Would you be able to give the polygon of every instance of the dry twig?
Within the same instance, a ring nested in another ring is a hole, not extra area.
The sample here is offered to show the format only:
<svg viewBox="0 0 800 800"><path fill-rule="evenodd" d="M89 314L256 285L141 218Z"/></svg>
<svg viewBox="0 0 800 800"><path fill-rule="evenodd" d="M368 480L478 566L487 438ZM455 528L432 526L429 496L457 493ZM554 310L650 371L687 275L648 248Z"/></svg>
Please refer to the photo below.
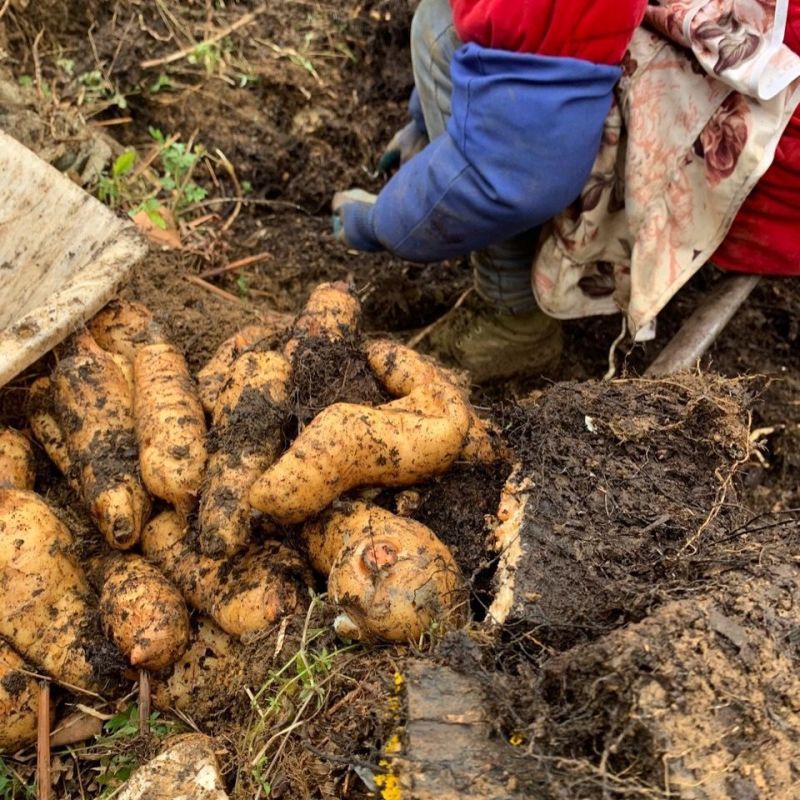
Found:
<svg viewBox="0 0 800 800"><path fill-rule="evenodd" d="M173 63L189 56L196 48L211 45L223 39L237 30L253 22L258 16L266 11L267 6L263 5L253 11L246 14L232 24L221 29L211 36L199 43L182 49L162 58L148 60L141 62L140 67L146 69L162 65Z"/></svg>

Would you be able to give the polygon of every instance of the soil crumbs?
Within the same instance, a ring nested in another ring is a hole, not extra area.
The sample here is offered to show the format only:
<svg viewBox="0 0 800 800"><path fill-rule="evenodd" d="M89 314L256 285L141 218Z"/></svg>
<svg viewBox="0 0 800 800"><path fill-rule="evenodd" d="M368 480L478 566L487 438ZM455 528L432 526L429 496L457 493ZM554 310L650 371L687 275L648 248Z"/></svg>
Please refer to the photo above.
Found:
<svg viewBox="0 0 800 800"><path fill-rule="evenodd" d="M791 799L798 795L798 645L800 458L800 286L765 279L703 363L726 376L761 372L769 383L683 375L671 382L549 383L534 402L509 403L536 386L506 387L485 396L502 401L493 413L533 485L520 535L530 557L519 572L514 612L500 631L486 618L499 554L488 551L507 465L489 469L463 466L427 485L377 498L429 524L454 550L473 587L474 624L412 658L445 665L480 682L494 740L513 769L507 796L563 800L679 797L689 800ZM413 1L387 0L305 3L154 4L13 0L0 26L3 66L33 85L45 125L26 107L26 142L65 170L76 127L62 120L73 108L97 130L114 132L113 153L130 146L147 155L155 128L223 154L233 173L218 165L195 177L209 196L180 221L183 249L155 251L134 273L124 295L149 305L197 371L228 335L274 311L296 312L322 280L351 280L358 289L370 333L405 333L429 324L447 311L470 284L465 263L412 265L385 256L348 253L331 236L327 208L333 191L353 185L376 191L375 156L404 120L411 78L407 47ZM359 798L380 795L392 757L402 774L405 649L355 648L332 637L329 608L313 600L307 615L241 646L196 637L204 680L181 718L217 736L229 791L234 798ZM379 399L351 342L318 363L309 359L295 398L299 424L332 399ZM619 321L604 318L566 324L568 354L557 378L566 381L602 375ZM61 478L41 459L37 489L60 508L88 553L95 532ZM719 276L707 268L676 298L659 320L662 343ZM88 752L84 782L65 767L56 771L56 797L104 791L93 779L95 766L113 751ZM44 362L0 394L1 420L24 427L20 409L27 385L52 365ZM636 376L656 354L653 344L632 348L620 368ZM254 21L202 51L193 47L253 11ZM262 261L232 270L229 266L254 253L266 253ZM182 49L192 56L146 68ZM341 383L352 368L359 386Z"/></svg>

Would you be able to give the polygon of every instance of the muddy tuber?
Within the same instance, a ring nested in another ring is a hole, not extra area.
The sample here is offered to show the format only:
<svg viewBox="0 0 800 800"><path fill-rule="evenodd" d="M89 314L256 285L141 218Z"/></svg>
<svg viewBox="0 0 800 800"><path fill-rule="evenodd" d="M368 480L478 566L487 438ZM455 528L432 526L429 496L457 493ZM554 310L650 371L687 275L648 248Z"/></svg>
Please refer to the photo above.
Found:
<svg viewBox="0 0 800 800"><path fill-rule="evenodd" d="M129 388L125 378L112 356L97 345L90 335L85 332L73 338L74 353L59 363L53 375L56 416L66 442L69 462L74 465L84 500L92 516L109 544L118 549L128 549L137 542L150 508L150 500L140 480L133 411Z"/></svg>
<svg viewBox="0 0 800 800"><path fill-rule="evenodd" d="M336 631L348 638L365 640L376 639L395 642L414 642L435 623L443 626L458 625L465 621L467 596L464 580L450 551L430 529L418 522L395 515L383 509L363 503L355 503L340 509L331 510L303 527L302 537L314 569L328 576L328 589L331 600L342 610L335 623Z"/></svg>

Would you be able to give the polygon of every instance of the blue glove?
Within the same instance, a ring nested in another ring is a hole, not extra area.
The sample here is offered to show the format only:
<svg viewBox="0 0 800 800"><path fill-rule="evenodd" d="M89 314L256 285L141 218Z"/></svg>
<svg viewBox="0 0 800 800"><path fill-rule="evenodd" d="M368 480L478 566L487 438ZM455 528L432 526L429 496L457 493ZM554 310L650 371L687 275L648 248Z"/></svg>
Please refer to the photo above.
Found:
<svg viewBox="0 0 800 800"><path fill-rule="evenodd" d="M337 240L351 247L362 251L373 252L384 249L377 241L372 230L371 214L378 196L359 189L352 189L335 193L332 203L332 228L334 236Z"/></svg>

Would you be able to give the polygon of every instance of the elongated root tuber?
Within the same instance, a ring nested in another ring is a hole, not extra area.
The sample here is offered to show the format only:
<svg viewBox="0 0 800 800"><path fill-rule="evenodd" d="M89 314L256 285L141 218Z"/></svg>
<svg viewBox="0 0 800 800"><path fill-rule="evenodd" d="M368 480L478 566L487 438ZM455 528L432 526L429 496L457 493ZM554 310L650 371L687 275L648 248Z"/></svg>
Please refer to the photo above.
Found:
<svg viewBox="0 0 800 800"><path fill-rule="evenodd" d="M279 542L267 542L246 551L234 559L218 561L193 551L189 544L185 527L175 512L164 512L150 521L142 535L141 545L144 555L160 569L181 591L189 605L207 614L226 632L237 637L263 630L284 616L293 612L302 600L306 569L298 555Z"/></svg>
<svg viewBox="0 0 800 800"><path fill-rule="evenodd" d="M134 360L134 378L135 390L134 413L142 478L145 485L152 494L173 504L180 514L185 517L192 511L200 492L207 456L205 444L206 427L203 409L184 357L172 345L164 343L143 346L137 349Z"/></svg>
<svg viewBox="0 0 800 800"><path fill-rule="evenodd" d="M199 515L199 541L202 552L215 558L232 556L248 544L250 536L251 508L248 501L248 493L253 483L276 460L282 445L282 426L287 413L285 407L290 371L288 361L280 354L251 351L243 354L235 363L217 402L209 442L210 457Z"/></svg>
<svg viewBox="0 0 800 800"><path fill-rule="evenodd" d="M35 481L35 469L33 453L29 440L21 433L11 428L0 428L0 488L7 488L32 489Z"/></svg>
<svg viewBox="0 0 800 800"><path fill-rule="evenodd" d="M165 709L171 708L203 716L207 710L206 705L217 707L226 703L226 698L236 693L239 684L244 681L247 665L243 654L244 646L236 639L226 633L209 618L201 616L194 620L188 649L169 671L153 677L152 700L156 708Z"/></svg>
<svg viewBox="0 0 800 800"><path fill-rule="evenodd" d="M212 414L215 408L219 393L227 380L231 369L236 360L249 348L261 340L276 333L276 328L263 325L249 325L242 329L222 343L208 362L197 374L200 398L206 412Z"/></svg>
<svg viewBox="0 0 800 800"><path fill-rule="evenodd" d="M132 364L138 349L143 346L166 342L162 331L147 308L141 304L117 300L110 303L96 315L86 326L99 346L105 350L122 356Z"/></svg>
<svg viewBox="0 0 800 800"><path fill-rule="evenodd" d="M366 349L368 360L373 371L392 394L399 395L407 394L414 388L421 386L428 386L444 382L459 388L459 382L454 374L430 358L420 354L410 348L388 340L377 340L367 344ZM470 428L460 457L469 462L491 464L505 457L503 450L492 438L490 424L479 417L472 406L468 404L470 414ZM461 387L467 404L467 389Z"/></svg>
<svg viewBox="0 0 800 800"><path fill-rule="evenodd" d="M356 334L361 311L359 302L345 282L322 283L314 289L302 311L295 320L292 330L292 335L284 347L284 354L291 360L298 345L305 338L324 337L331 341Z"/></svg>
<svg viewBox="0 0 800 800"><path fill-rule="evenodd" d="M331 599L343 610L335 624L337 631L348 638L371 639L400 642L415 641L435 622L441 625L459 625L466 617L466 596L465 584L452 554L430 529L420 523L362 503L355 503L347 509L327 511L320 519L306 524L303 530L303 539L315 569L329 575L328 588Z"/></svg>
<svg viewBox="0 0 800 800"><path fill-rule="evenodd" d="M67 479L70 486L76 493L81 494L81 486L70 459L65 436L57 417L55 409L55 388L51 378L43 377L34 381L29 390L27 408L28 420L35 438L58 469Z"/></svg>
<svg viewBox="0 0 800 800"><path fill-rule="evenodd" d="M470 411L461 391L451 384L445 382L413 389L407 396L377 408L341 403L330 406L319 414L297 438L290 448L253 486L250 493L250 504L281 523L297 523L322 510L345 491L360 486L399 486L413 484L446 471L462 451L470 425Z"/></svg>
<svg viewBox="0 0 800 800"><path fill-rule="evenodd" d="M111 546L120 549L130 548L137 542L144 522L149 513L150 501L140 481L133 413L129 387L121 371L110 354L101 349L88 334L84 333L74 339L75 353L60 362L54 374L57 421L64 433L67 445L69 461L75 465L84 500L103 535Z"/></svg>
<svg viewBox="0 0 800 800"><path fill-rule="evenodd" d="M194 798L198 800L227 800L219 765L214 751L213 740L204 735L194 733L182 735L171 740L164 751L152 760L137 769L122 788L117 800L152 800L156 798Z"/></svg>

